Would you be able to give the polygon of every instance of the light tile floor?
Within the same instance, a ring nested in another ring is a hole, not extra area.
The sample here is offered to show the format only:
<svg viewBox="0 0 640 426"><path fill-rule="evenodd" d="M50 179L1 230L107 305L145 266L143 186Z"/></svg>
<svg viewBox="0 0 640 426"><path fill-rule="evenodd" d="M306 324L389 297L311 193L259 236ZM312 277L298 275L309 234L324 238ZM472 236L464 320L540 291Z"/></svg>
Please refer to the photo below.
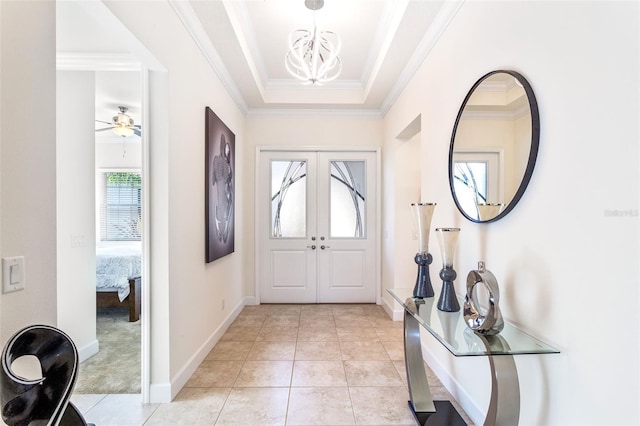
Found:
<svg viewBox="0 0 640 426"><path fill-rule="evenodd" d="M415 425L407 404L408 396L404 367L402 322L392 322L380 306L372 305L260 305L246 307L202 363L172 403L141 405L140 395L74 395L72 400L83 413L87 421L100 426L191 425ZM472 423L434 374L428 369L429 381L434 399L450 399L466 421Z"/></svg>

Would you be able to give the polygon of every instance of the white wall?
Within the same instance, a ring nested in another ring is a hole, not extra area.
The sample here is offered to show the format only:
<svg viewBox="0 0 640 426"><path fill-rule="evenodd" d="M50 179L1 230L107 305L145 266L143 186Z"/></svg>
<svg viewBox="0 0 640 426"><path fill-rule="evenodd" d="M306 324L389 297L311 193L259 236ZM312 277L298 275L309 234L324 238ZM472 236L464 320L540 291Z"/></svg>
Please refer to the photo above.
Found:
<svg viewBox="0 0 640 426"><path fill-rule="evenodd" d="M116 105L123 104L129 108L129 113L137 126L141 124L140 105L142 97L141 88L141 73L137 71L95 71L96 85L95 89L98 106L98 119L105 121L110 121L117 111ZM111 130L95 132L96 147L95 164L96 169L107 168L119 168L140 169L142 165L142 149L141 138L135 135L124 138L117 136ZM136 105L128 105L132 101ZM110 127L106 124L100 127ZM104 107L109 104L109 109Z"/></svg>
<svg viewBox="0 0 640 426"><path fill-rule="evenodd" d="M96 140L95 169L112 169L116 168L135 169L140 169L142 165L142 149L140 139L132 137L125 140L110 139L108 140Z"/></svg>
<svg viewBox="0 0 640 426"><path fill-rule="evenodd" d="M402 183L395 187L393 203L389 206L395 210L395 229L394 233L395 247L393 264L399 266L394 268L393 283L404 283L405 288L415 285L417 274L417 266L413 259L419 248L417 226L411 204L431 201L421 199L421 166L420 156L421 148L421 134L419 133L408 140L399 140L395 143L393 152L389 150L384 154L393 157L395 182ZM436 241L430 241L430 247Z"/></svg>
<svg viewBox="0 0 640 426"><path fill-rule="evenodd" d="M2 125L0 132L1 163L0 168L0 249L2 257L25 256L26 290L0 295L0 340L2 344L20 328L35 323L56 324L56 220L55 107L55 3L46 1L23 2L1 1L0 6L0 56L2 64L0 114Z"/></svg>
<svg viewBox="0 0 640 426"><path fill-rule="evenodd" d="M358 116L315 115L311 113L302 115L266 115L249 117L246 122L245 159L243 165L245 176L243 192L245 196L245 213L243 217L245 233L243 244L250 249L244 252L243 267L245 271L245 294L255 296L255 258L254 254L255 238L255 197L256 147L263 147L316 147L366 147L377 148L382 146L382 119Z"/></svg>
<svg viewBox="0 0 640 426"><path fill-rule="evenodd" d="M205 237L204 204L204 116L205 106L210 106L236 135L236 165L243 165L245 161L244 117L235 105L168 2L131 2L109 1L106 5L166 68L166 74L152 73L152 87L167 87L167 93L151 88L152 120L162 114L158 105L164 106L166 113L166 135L150 135L152 203L151 222L152 265L151 280L152 340L151 397L156 400L174 396L220 336L221 329L235 308L243 304L244 292L243 253L251 248L243 245L245 232L241 219L235 222L236 251L231 255L208 264L204 260ZM236 182L236 212L247 211L243 204L245 176L244 169L239 167ZM168 225L158 227L159 221Z"/></svg>
<svg viewBox="0 0 640 426"><path fill-rule="evenodd" d="M638 408L639 393L638 234L638 180L639 10L636 2L480 2L466 2L385 119L385 146L393 145L395 136L417 115L422 113L422 196L438 202L432 226L461 226L457 257L457 293L462 296L465 277L481 258L494 273L501 287L503 313L508 320L562 350L561 355L515 356L520 377L521 425L628 425L640 423ZM538 99L541 121L540 151L531 183L519 204L506 218L492 224L475 224L465 220L455 208L448 187L447 159L449 142L457 111L471 85L488 71L507 68L519 71L529 80ZM426 336L430 359L476 423L481 421L487 407L490 387L487 359L454 358L435 341ZM613 210L630 211L628 216L611 216Z"/></svg>
<svg viewBox="0 0 640 426"><path fill-rule="evenodd" d="M95 248L96 241L95 202L95 166L94 98L95 74L90 71L58 71L56 100L57 134L56 142L57 174L56 198L57 204L57 275L58 326L74 340L82 361L98 352L98 343L96 339Z"/></svg>

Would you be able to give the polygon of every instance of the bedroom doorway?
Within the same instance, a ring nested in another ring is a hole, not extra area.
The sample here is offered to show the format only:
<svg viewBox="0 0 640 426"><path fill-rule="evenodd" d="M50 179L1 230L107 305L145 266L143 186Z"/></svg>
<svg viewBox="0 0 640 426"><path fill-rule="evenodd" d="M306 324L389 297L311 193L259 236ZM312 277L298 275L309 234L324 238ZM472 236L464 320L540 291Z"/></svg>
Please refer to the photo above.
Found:
<svg viewBox="0 0 640 426"><path fill-rule="evenodd" d="M96 335L101 351L80 366L81 373L76 388L76 393L89 393L128 394L141 393L141 332L142 234L142 174L139 168L106 169L99 167L101 161L97 154L96 159L96 304ZM131 146L138 151L140 146Z"/></svg>
<svg viewBox="0 0 640 426"><path fill-rule="evenodd" d="M143 402L149 402L149 373L150 322L148 314L149 295L147 278L150 266L144 253L149 253L148 208L147 202L149 145L146 125L149 121L149 71L142 60L144 48L101 2L56 2L57 92L56 116L57 120L57 239L58 269L57 284L58 326L70 335L78 348L81 364L75 393L139 393ZM98 308L98 281L99 256L112 267L121 264L118 278L111 278L125 286L108 292L110 303L119 306ZM128 304L135 292L140 320L133 320ZM118 367L111 367L99 362L102 356ZM87 373L90 363L97 374ZM122 51L114 52L114 46L122 47ZM124 244L128 252L120 250Z"/></svg>

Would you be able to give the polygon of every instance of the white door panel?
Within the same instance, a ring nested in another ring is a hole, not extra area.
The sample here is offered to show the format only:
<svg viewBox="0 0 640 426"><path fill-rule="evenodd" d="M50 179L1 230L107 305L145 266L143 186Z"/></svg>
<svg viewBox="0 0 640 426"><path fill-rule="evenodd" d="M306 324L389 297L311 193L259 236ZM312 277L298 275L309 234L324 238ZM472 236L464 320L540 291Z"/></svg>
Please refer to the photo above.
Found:
<svg viewBox="0 0 640 426"><path fill-rule="evenodd" d="M377 158L375 152L304 152L262 151L260 159L260 212L259 229L261 249L259 255L260 272L259 276L260 300L265 303L311 303L376 302L376 235L375 231Z"/></svg>
<svg viewBox="0 0 640 426"><path fill-rule="evenodd" d="M303 251L273 251L272 254L272 286L275 288L303 288L307 287L307 254Z"/></svg>

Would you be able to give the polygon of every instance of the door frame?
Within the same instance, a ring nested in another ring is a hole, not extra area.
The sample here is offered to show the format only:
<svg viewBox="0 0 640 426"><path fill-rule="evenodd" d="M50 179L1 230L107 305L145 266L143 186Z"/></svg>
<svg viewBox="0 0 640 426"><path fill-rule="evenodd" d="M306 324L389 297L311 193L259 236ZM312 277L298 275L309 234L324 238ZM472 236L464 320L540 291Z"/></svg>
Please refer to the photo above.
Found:
<svg viewBox="0 0 640 426"><path fill-rule="evenodd" d="M382 211L381 192L382 177L381 176L381 147L362 147L326 146L321 147L313 146L257 146L255 153L254 189L254 287L256 304L261 304L260 289L260 281L261 271L260 264L261 244L260 209L258 204L260 199L260 160L263 152L373 152L376 156L376 201L375 210L376 214L375 227L376 238L375 247L375 281L376 304L382 304L381 287L381 270L382 220L381 215Z"/></svg>

